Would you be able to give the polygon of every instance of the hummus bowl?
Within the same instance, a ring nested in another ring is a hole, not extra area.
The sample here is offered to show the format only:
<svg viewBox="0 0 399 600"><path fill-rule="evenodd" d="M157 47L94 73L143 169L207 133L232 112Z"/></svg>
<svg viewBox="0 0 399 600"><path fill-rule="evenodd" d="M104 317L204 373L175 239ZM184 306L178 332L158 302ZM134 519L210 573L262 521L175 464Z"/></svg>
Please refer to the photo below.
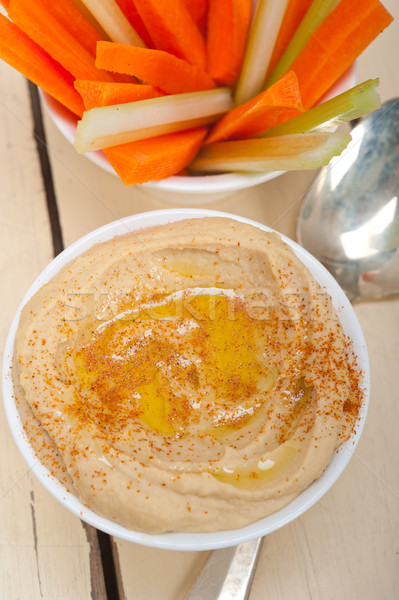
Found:
<svg viewBox="0 0 399 600"><path fill-rule="evenodd" d="M216 531L190 530L190 518L183 532L147 533L123 526L114 521L102 516L90 508L66 487L52 472L38 457L37 450L31 442L33 430L28 437L23 424L24 419L20 414L19 406L16 400L18 393L12 374L14 366L13 358L18 342L18 328L21 320L25 320L23 308L37 292L43 290L43 286L50 281L69 263L91 249L96 244L113 240L112 244L120 242L125 234L133 233L149 227L166 226L172 231L177 228L172 224L189 219L189 233L196 219L212 218L227 219L230 227L243 231L245 227L267 239L274 239L275 233L268 227L241 217L214 211L195 209L171 209L138 214L111 223L90 233L70 246L50 263L48 267L40 274L26 294L14 319L6 343L3 368L3 381L4 401L8 422L15 440L29 468L52 495L77 516L99 529L114 536L133 542L158 548L178 550L200 550L213 549L236 545L242 542L271 533L293 520L307 510L325 494L342 472L352 456L362 430L367 410L369 394L369 367L367 351L362 332L352 307L344 293L332 277L317 260L294 242L282 236L278 236L294 253L304 271L309 272L318 285L317 289L326 298L330 298L339 322L334 327L342 328L344 338L349 341L351 353L358 376L358 384L362 392L362 400L360 408L356 414L356 427L350 427L350 436L334 450L335 446L330 446L332 458L316 475L313 482L296 495L282 507L278 504L276 510L267 516L244 526L237 526L233 529L226 528L226 519L223 526ZM153 415L146 414L147 423L150 439L151 427L163 435L178 437L181 430L162 430L162 421L154 422ZM96 469L101 469L104 462L110 468L114 468L105 457L96 455ZM229 468L223 466L222 483L227 478L227 484L231 485ZM270 462L273 466L273 461L267 460L258 469L270 469ZM322 426L330 437L330 420ZM50 338L53 332L49 332L49 338L40 342L45 346L51 344ZM178 375L186 368L179 358ZM303 398L306 393L306 383L303 388L298 397ZM252 470L247 477L258 477L263 475L255 474ZM206 472L204 477L213 480L212 473ZM89 380L84 372L82 381L86 384ZM306 455L314 451L313 446L305 451ZM244 380L236 384L247 386L248 382ZM228 294L223 292L219 298L223 297L227 300ZM106 328L111 319L104 318ZM251 377L251 360L247 374ZM207 430L202 438L210 438ZM338 377L334 384L343 384ZM115 488L118 480L111 479ZM91 349L90 360L95 356ZM167 510L173 511L173 506L168 506ZM186 510L191 511L188 501ZM177 414L176 420L170 422L179 423ZM101 336L102 324L98 328ZM184 336L188 326L184 325ZM199 485L199 496L203 495ZM317 421L318 412L315 417L313 422ZM175 456L172 460L179 464ZM121 321L118 316L118 328ZM305 401L305 405L309 405L310 401ZM323 416L331 414L329 410ZM282 416L278 412L277 419ZM289 420L289 428L293 424ZM155 305L151 305L152 312ZM249 387L244 388L247 393ZM187 378L190 380L190 371ZM90 379L89 386L93 384ZM155 485L168 485L163 483ZM174 365L168 364L168 368Z"/></svg>

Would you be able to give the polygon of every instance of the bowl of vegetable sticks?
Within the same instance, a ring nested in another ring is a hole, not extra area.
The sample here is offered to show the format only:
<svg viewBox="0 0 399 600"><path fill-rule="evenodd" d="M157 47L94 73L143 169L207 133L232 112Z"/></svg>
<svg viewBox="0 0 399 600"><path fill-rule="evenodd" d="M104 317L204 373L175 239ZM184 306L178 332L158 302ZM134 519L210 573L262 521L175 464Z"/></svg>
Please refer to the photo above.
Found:
<svg viewBox="0 0 399 600"><path fill-rule="evenodd" d="M357 118L379 107L378 79L369 80L354 86L354 62L363 50L390 24L392 17L379 0L354 0L334 0L177 0L167 3L156 0L61 0L54 4L42 0L0 0L8 14L0 16L0 57L24 74L42 89L47 107L56 124L77 150L107 170L118 175L125 185L142 184L151 192L178 200L179 194L190 194L195 202L204 202L271 179L288 170L316 169L344 150L350 138L348 134L335 131L337 124Z"/></svg>
<svg viewBox="0 0 399 600"><path fill-rule="evenodd" d="M140 188L161 199L189 205L205 204L222 198L237 191L256 185L275 178L282 173L273 171L262 173L230 173L192 176L188 173L170 176L160 180L138 184ZM73 146L77 121L75 116L57 101L46 93L41 92L42 99L48 113L58 129ZM104 152L100 150L86 153L85 156L92 162L106 171L117 177L117 173L108 161Z"/></svg>

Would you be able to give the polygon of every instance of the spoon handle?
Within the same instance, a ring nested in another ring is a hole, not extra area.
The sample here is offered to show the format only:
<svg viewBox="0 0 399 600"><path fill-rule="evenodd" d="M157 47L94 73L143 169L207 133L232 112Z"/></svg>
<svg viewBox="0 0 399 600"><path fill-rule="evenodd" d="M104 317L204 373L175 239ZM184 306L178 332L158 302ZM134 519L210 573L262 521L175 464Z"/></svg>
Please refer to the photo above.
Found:
<svg viewBox="0 0 399 600"><path fill-rule="evenodd" d="M213 551L191 589L185 600L247 600L249 595L262 544L264 538L259 538L242 543L237 546Z"/></svg>

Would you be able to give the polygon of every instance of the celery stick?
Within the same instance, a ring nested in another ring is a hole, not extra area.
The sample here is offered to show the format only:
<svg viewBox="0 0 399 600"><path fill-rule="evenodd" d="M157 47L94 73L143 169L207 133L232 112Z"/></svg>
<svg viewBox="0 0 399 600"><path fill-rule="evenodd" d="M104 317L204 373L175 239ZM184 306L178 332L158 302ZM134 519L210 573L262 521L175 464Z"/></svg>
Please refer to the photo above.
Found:
<svg viewBox="0 0 399 600"><path fill-rule="evenodd" d="M111 106L95 108L84 112L82 120L78 124L75 134L75 147L78 152L83 153L137 140L161 135L175 131L180 131L212 122L234 106L230 88L217 88L210 90L166 96Z"/></svg>
<svg viewBox="0 0 399 600"><path fill-rule="evenodd" d="M296 57L300 52L314 32L333 9L338 4L339 0L314 0L304 17L271 75L266 82L265 88L269 87L279 79L289 68Z"/></svg>
<svg viewBox="0 0 399 600"><path fill-rule="evenodd" d="M89 11L109 37L111 41L141 47L147 47L125 16L115 0L81 0Z"/></svg>
<svg viewBox="0 0 399 600"><path fill-rule="evenodd" d="M256 137L272 137L314 131L325 131L335 127L342 123L358 118L373 111L381 107L379 95L376 89L379 83L379 79L373 79L364 82L333 98L294 117L264 132L257 135Z"/></svg>
<svg viewBox="0 0 399 600"><path fill-rule="evenodd" d="M189 169L194 172L229 172L233 171L246 172L282 171L295 170L310 170L328 164L332 157L340 154L352 139L349 133L310 133L283 136L275 138L252 139L215 143L203 147L193 162L189 165Z"/></svg>
<svg viewBox="0 0 399 600"><path fill-rule="evenodd" d="M261 92L274 46L288 2L288 0L259 0L249 34L241 72L237 84L235 96L235 101L236 105L244 103Z"/></svg>

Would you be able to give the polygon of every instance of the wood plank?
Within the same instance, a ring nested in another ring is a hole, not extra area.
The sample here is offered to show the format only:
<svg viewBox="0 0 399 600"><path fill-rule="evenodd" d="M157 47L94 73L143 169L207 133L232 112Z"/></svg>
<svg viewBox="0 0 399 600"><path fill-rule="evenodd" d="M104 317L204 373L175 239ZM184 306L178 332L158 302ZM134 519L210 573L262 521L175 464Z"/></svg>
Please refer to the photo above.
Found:
<svg viewBox="0 0 399 600"><path fill-rule="evenodd" d="M80 520L60 505L36 480L28 470L10 434L1 403L0 434L1 463L0 488L1 506L0 521L0 598L35 600L39 598L91 599L104 600L103 590L92 594L90 567L91 548ZM0 105L0 175L2 184L0 194L0 264L3 290L0 329L1 348L4 348L5 339L12 317L26 290L34 278L52 258L52 245L44 191L35 142L32 135L33 126L26 80L2 62L0 68L0 87L2 94Z"/></svg>

